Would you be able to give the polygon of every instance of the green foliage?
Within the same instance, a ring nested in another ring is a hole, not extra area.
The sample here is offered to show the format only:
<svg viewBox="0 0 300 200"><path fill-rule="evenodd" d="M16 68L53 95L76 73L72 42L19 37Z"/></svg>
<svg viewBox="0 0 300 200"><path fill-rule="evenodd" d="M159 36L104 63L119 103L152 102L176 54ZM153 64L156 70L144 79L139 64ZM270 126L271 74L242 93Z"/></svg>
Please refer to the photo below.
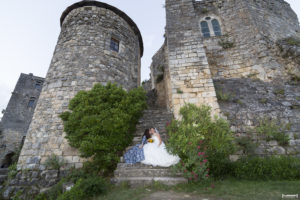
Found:
<svg viewBox="0 0 300 200"><path fill-rule="evenodd" d="M243 154L247 155L251 155L255 153L254 152L257 146L257 144L253 142L250 136L249 137L245 136L241 137L239 137L235 139L236 144L237 144L241 151L242 149L243 153Z"/></svg>
<svg viewBox="0 0 300 200"><path fill-rule="evenodd" d="M235 47L235 46L234 42L229 41L229 40L222 39L217 43L224 49L229 49Z"/></svg>
<svg viewBox="0 0 300 200"><path fill-rule="evenodd" d="M289 83L293 85L298 85L296 84L300 83L300 75L295 74L291 72L288 72L288 73L290 77L290 79Z"/></svg>
<svg viewBox="0 0 300 200"><path fill-rule="evenodd" d="M211 108L208 106L204 106L198 107L192 104L187 104L180 109L181 120L173 120L169 127L167 128L169 137L168 143L166 144L169 151L180 156L181 160L185 163L194 162L195 151L198 147L201 140L203 140L203 147L209 163L210 172L215 176L219 176L226 175L227 166L229 162L229 155L234 152L233 136L229 126L228 122L221 118L216 118L212 121L211 114Z"/></svg>
<svg viewBox="0 0 300 200"><path fill-rule="evenodd" d="M259 98L259 102L263 104L267 103L269 101L265 98L261 98L260 100Z"/></svg>
<svg viewBox="0 0 300 200"><path fill-rule="evenodd" d="M63 185L66 181L65 179L61 179L58 183L50 188L47 192L43 193L40 194L36 196L34 200L57 200L58 197L63 194Z"/></svg>
<svg viewBox="0 0 300 200"><path fill-rule="evenodd" d="M300 40L296 38L290 37L288 39L287 37L284 41L288 44L294 46L300 46Z"/></svg>
<svg viewBox="0 0 300 200"><path fill-rule="evenodd" d="M144 89L140 87L127 92L121 87L119 87L115 84L108 83L105 87L100 84L96 84L91 91L81 91L70 101L69 108L72 112L63 112L60 116L64 122L64 130L67 136L66 137L70 145L71 146L79 149L81 156L88 158L93 157L94 165L101 169L104 173L114 168L119 159L120 153L131 143L135 129L135 126L142 114L142 112L146 107L146 98Z"/></svg>
<svg viewBox="0 0 300 200"><path fill-rule="evenodd" d="M11 165L8 167L9 172L8 173L8 179L14 179L16 176L18 172L17 169L17 163L15 163Z"/></svg>
<svg viewBox="0 0 300 200"><path fill-rule="evenodd" d="M258 73L251 73L247 75L247 79L248 78L256 79L258 77L256 76L260 74Z"/></svg>
<svg viewBox="0 0 300 200"><path fill-rule="evenodd" d="M284 156L278 157L273 156L271 157L262 158L260 157L246 157L239 160L233 163L233 175L239 179L258 180L299 180L300 176L300 159L298 158Z"/></svg>
<svg viewBox="0 0 300 200"><path fill-rule="evenodd" d="M274 92L274 94L278 96L279 95L284 95L285 94L285 90L283 89L276 89Z"/></svg>
<svg viewBox="0 0 300 200"><path fill-rule="evenodd" d="M178 88L177 90L177 94L183 94L183 91L182 90Z"/></svg>
<svg viewBox="0 0 300 200"><path fill-rule="evenodd" d="M216 91L217 99L220 101L226 102L230 101L232 95L229 93L224 93L221 89L217 89Z"/></svg>
<svg viewBox="0 0 300 200"><path fill-rule="evenodd" d="M208 9L204 8L202 8L201 12L204 14L208 13L210 11Z"/></svg>
<svg viewBox="0 0 300 200"><path fill-rule="evenodd" d="M53 169L58 170L64 165L64 161L60 159L57 155L53 154L47 158L44 164L47 169Z"/></svg>
<svg viewBox="0 0 300 200"><path fill-rule="evenodd" d="M180 163L172 168L176 171L183 172L184 177L186 177L189 181L193 181L195 182L199 181L206 180L209 178L209 170L208 166L209 164L204 151L205 151L202 144L203 140L200 140L199 145L195 148L191 148L187 151L185 155L186 157L182 159Z"/></svg>
<svg viewBox="0 0 300 200"><path fill-rule="evenodd" d="M57 198L57 200L77 200L88 199L97 195L104 194L107 192L107 184L104 179L100 178L101 177L93 176L95 177L91 177L84 179L79 179L76 183L71 189L71 190L64 193Z"/></svg>
<svg viewBox="0 0 300 200"><path fill-rule="evenodd" d="M283 146L288 145L289 141L289 137L285 133L286 130L289 130L290 126L290 124L283 124L277 125L276 121L267 118L260 120L259 127L256 127L256 130L260 135L265 136L267 141L276 140L279 144Z"/></svg>

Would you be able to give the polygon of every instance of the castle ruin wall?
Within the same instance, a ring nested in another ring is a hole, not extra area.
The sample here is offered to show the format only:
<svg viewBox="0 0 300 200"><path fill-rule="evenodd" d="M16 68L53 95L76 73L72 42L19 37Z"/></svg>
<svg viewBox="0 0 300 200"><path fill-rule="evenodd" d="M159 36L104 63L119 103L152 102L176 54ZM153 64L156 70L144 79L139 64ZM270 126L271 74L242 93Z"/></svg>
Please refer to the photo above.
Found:
<svg viewBox="0 0 300 200"><path fill-rule="evenodd" d="M83 1L69 7L63 14L61 24L62 24L61 31L47 75L46 80L31 123L29 129L18 163L18 169L34 169L45 170L44 163L50 155L54 154L64 161L67 167L81 167L84 160L80 156L79 152L68 145L63 128L63 122L58 116L63 112L68 110L69 101L76 95L78 91L91 89L95 83L100 83L105 84L110 81L121 85L128 90L139 86L140 82L140 60L143 51L142 40L138 29L134 23L126 14L116 8L103 3L92 1ZM119 41L119 48L118 52L111 49L111 39Z"/></svg>

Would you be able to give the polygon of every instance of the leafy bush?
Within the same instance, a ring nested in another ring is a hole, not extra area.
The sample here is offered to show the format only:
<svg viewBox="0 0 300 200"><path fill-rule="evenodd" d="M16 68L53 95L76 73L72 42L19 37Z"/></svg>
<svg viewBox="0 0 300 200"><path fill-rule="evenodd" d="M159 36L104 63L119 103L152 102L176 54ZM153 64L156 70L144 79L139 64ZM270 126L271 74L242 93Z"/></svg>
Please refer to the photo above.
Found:
<svg viewBox="0 0 300 200"><path fill-rule="evenodd" d="M91 91L81 91L70 101L69 108L72 112L63 112L60 116L64 122L64 130L66 133L66 137L70 145L71 146L79 149L81 156L88 158L93 158L94 166L96 166L103 171L103 173L113 169L119 159L119 154L131 143L136 124L146 106L146 98L144 89L140 87L127 92L116 84L108 83L105 87L100 84L96 84Z"/></svg>
<svg viewBox="0 0 300 200"><path fill-rule="evenodd" d="M240 150L242 150L244 155L250 155L254 154L256 147L257 149L257 144L253 142L250 136L246 137L248 136L242 136L244 137L239 137L235 139L236 144L239 146Z"/></svg>
<svg viewBox="0 0 300 200"><path fill-rule="evenodd" d="M193 148L189 149L190 150L186 152L186 159L182 159L180 163L178 165L174 166L175 171L183 172L184 177L188 178L189 181L197 181L204 180L208 179L209 175L208 160L206 159L207 157L204 150L202 143L203 142L201 139L197 148Z"/></svg>
<svg viewBox="0 0 300 200"><path fill-rule="evenodd" d="M298 158L284 156L278 157L273 156L271 157L262 158L260 157L246 157L239 160L232 164L233 166L233 176L241 179L256 180L295 180L300 178L300 159Z"/></svg>
<svg viewBox="0 0 300 200"><path fill-rule="evenodd" d="M57 200L58 197L63 194L63 185L66 181L65 179L61 179L58 183L50 188L47 192L43 193L40 194L35 197L34 200Z"/></svg>
<svg viewBox="0 0 300 200"><path fill-rule="evenodd" d="M183 163L191 163L195 162L195 149L197 149L201 140L203 140L201 148L204 148L207 156L208 164L211 174L216 177L222 176L228 174L228 168L230 161L228 156L235 151L235 147L233 143L233 136L229 126L228 122L223 119L216 117L213 121L211 117L211 107L202 105L201 107L191 104L187 104L180 109L181 120L173 120L169 127L167 128L169 137L167 145L168 150L172 153L179 155Z"/></svg>
<svg viewBox="0 0 300 200"><path fill-rule="evenodd" d="M277 125L277 123L273 120L267 118L260 120L259 127L256 127L256 131L261 135L265 136L267 141L276 140L279 144L283 146L288 145L289 141L289 139L288 135L285 134L285 130L289 130L290 129L290 125L288 124L284 125L284 124Z"/></svg>
<svg viewBox="0 0 300 200"><path fill-rule="evenodd" d="M64 193L57 198L57 200L78 200L87 199L94 196L106 193L107 189L107 184L104 179L100 178L101 177L93 176L95 177L91 177L84 179L79 179L76 183L72 188L71 190Z"/></svg>
<svg viewBox="0 0 300 200"><path fill-rule="evenodd" d="M12 179L15 178L18 172L17 169L17 163L15 163L11 165L8 167L9 172L8 170L8 179Z"/></svg>
<svg viewBox="0 0 300 200"><path fill-rule="evenodd" d="M49 157L48 157L44 164L47 169L53 169L58 170L64 165L64 161L62 160L57 156L53 154Z"/></svg>

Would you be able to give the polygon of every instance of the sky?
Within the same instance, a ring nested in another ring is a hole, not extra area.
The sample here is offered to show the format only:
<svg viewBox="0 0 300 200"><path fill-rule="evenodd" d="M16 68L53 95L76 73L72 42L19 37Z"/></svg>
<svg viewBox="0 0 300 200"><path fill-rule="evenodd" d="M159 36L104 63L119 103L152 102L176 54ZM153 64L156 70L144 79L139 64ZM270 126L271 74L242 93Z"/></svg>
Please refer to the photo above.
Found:
<svg viewBox="0 0 300 200"><path fill-rule="evenodd" d="M60 31L60 26L59 22L61 14L66 8L80 0L21 0L7 1L1 0L0 13L0 106L0 119L2 115L1 111L6 108L8 101L21 73L32 73L36 76L45 77L51 61L54 50ZM144 55L142 59L142 67L141 74L142 80L149 79L149 75L150 71L149 67L151 63L152 57L161 46L164 40L165 14L164 4L166 0L100 0L114 6L125 12L136 23L140 30L143 38L144 46ZM287 0L291 5L294 11L300 16L300 0Z"/></svg>

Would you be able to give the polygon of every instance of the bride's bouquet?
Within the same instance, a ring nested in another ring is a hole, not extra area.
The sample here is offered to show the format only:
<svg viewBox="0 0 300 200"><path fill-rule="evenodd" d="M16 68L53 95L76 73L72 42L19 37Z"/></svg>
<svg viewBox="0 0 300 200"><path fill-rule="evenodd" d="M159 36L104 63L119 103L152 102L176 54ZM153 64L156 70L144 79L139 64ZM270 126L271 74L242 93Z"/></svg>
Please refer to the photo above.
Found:
<svg viewBox="0 0 300 200"><path fill-rule="evenodd" d="M147 141L150 143L153 143L155 141L151 138L150 137Z"/></svg>

